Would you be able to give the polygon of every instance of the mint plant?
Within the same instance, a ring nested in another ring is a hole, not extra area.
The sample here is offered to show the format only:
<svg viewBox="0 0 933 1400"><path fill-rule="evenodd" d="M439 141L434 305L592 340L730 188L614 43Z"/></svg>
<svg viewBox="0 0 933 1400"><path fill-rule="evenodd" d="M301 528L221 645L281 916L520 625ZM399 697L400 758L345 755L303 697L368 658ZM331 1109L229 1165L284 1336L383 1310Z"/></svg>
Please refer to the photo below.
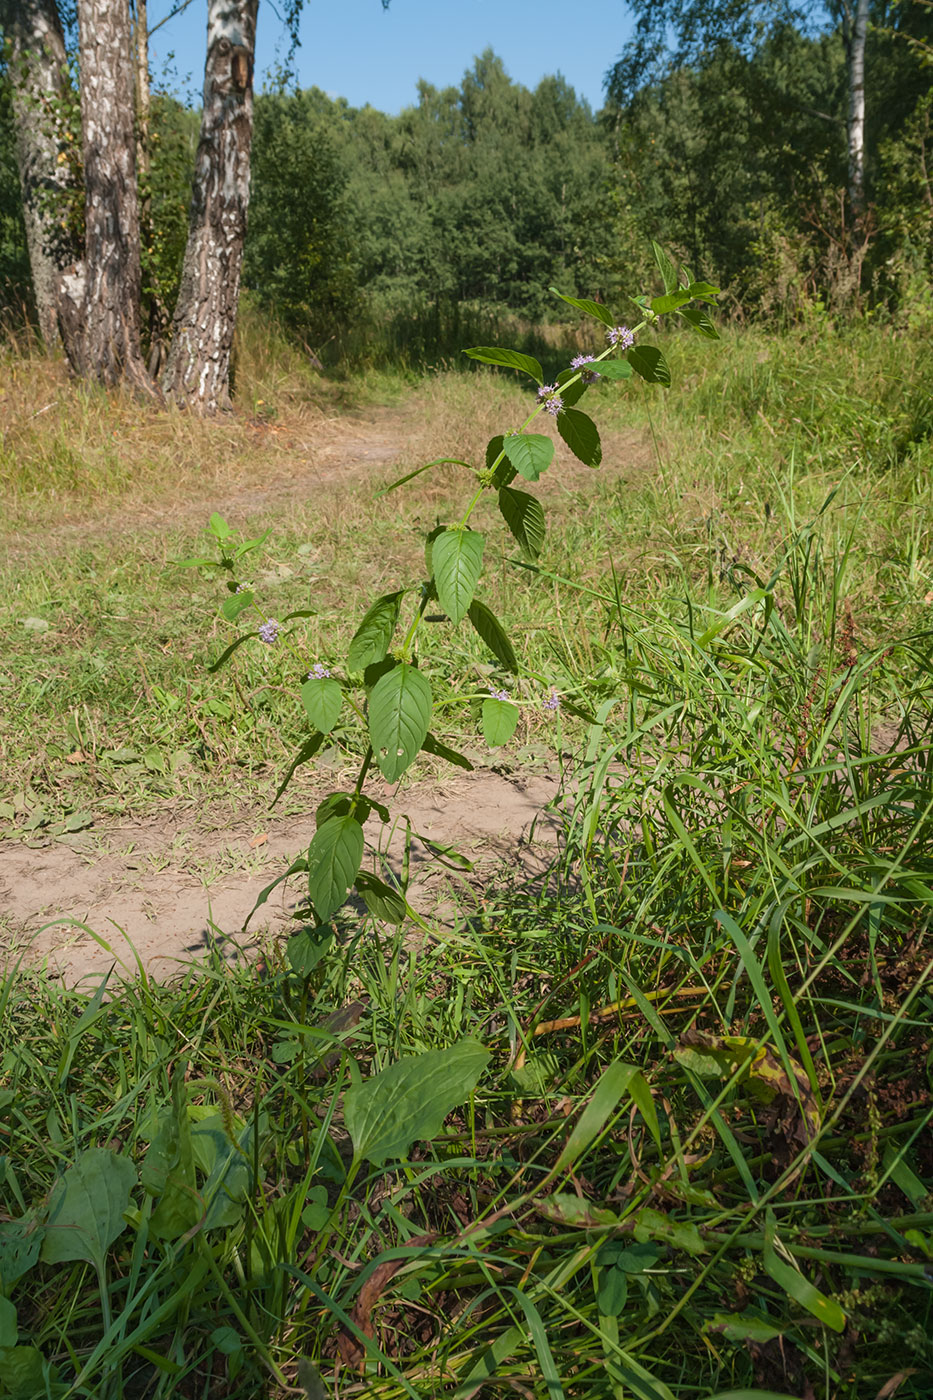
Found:
<svg viewBox="0 0 933 1400"><path fill-rule="evenodd" d="M294 657L297 695L312 728L277 789L277 801L301 765L311 762L348 705L359 723L359 767L353 791L333 790L316 809L317 828L308 850L259 896L257 909L280 882L299 873L306 878L311 940L319 947L319 929L341 909L353 889L375 918L399 924L409 912L404 891L363 870L364 824L373 813L387 823L391 813L366 787L374 767L388 783L397 783L422 750L464 768L471 765L432 733L433 697L424 622L436 604L454 626L470 623L506 676L518 676L519 663L504 626L478 594L487 539L470 524L480 499L493 493L503 521L527 560L536 561L545 545L546 525L543 505L525 485L537 482L553 461L552 438L534 430L535 420L547 413L573 455L593 469L603 460L599 431L593 419L578 406L596 383L623 383L635 375L652 385L671 386L670 368L660 348L636 339L671 312L682 317L702 336L719 339L705 306L716 305L717 288L678 267L655 242L652 249L665 287L662 295L632 297L641 318L631 329L601 303L553 292L569 305L602 325L607 343L600 355L576 355L549 385L536 358L513 349L483 346L466 350L467 356L484 364L514 369L536 383L535 405L522 424L490 439L481 467L452 457L430 462L392 484L391 491L445 462L464 467L473 474L474 490L458 521L434 528L426 539L426 578L380 596L370 604L352 638L342 673L306 657L297 634L286 625L310 614L299 610L279 619L267 616L252 586L239 576L242 568L266 537L241 541L219 515L213 515L207 530L216 544L228 592L220 611L231 625L257 616L256 629L240 632L210 669L215 672L246 642L287 647ZM480 700L481 731L492 748L510 742L520 714L504 681L493 684ZM307 949L292 940L288 951L294 965L307 966ZM444 853L433 841L408 829L407 841L418 839L433 853ZM553 712L561 703L553 689L542 704ZM180 560L187 566L215 565L214 559Z"/></svg>

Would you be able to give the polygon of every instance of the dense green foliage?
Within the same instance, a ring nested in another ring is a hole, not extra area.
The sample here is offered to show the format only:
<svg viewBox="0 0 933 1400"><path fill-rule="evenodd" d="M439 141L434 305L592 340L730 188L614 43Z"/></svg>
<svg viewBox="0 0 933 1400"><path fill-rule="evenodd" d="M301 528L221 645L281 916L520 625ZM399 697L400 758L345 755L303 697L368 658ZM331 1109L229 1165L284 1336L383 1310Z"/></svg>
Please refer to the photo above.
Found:
<svg viewBox="0 0 933 1400"><path fill-rule="evenodd" d="M532 92L512 80L491 51L476 59L457 88L420 84L417 104L394 116L281 84L257 97L251 213L243 284L259 303L323 358L434 360L472 339L491 339L504 312L534 324L560 317L548 285L607 299L648 277L647 236L657 236L701 274L726 287L732 311L785 318L868 309L906 321L931 314L929 286L933 267L933 92L930 63L933 11L916 0L875 6L866 56L868 218L856 227L846 206L846 71L841 32L770 5L760 34L733 23L677 55L627 56L609 71L606 108L595 115L561 77L545 77ZM182 251L197 116L161 97L153 115L152 227L146 240L146 291L171 307ZM8 91L0 83L0 286L8 306L29 300L25 247L18 217Z"/></svg>

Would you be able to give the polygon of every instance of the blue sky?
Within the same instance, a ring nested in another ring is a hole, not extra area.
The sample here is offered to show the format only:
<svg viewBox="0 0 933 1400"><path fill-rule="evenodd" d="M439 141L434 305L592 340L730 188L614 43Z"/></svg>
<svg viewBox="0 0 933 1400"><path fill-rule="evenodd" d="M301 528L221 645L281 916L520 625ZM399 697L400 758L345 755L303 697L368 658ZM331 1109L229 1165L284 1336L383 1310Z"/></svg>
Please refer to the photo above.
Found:
<svg viewBox="0 0 933 1400"><path fill-rule="evenodd" d="M603 75L621 49L632 26L625 0L588 0L573 5L566 0L393 0L385 12L379 0L306 0L301 26L302 45L295 58L300 85L314 85L359 107L367 102L392 114L416 101L416 83L421 77L439 87L457 83L475 55L490 47L501 57L512 78L532 88L544 75L559 71L596 110L601 106ZM166 83L181 95L201 92L206 26L206 0L193 0L186 10L152 36L152 72L158 81L169 52L174 52L174 74ZM288 50L282 27L269 0L260 0L257 42L257 87L265 70ZM152 27L173 8L169 0L149 0L149 22Z"/></svg>

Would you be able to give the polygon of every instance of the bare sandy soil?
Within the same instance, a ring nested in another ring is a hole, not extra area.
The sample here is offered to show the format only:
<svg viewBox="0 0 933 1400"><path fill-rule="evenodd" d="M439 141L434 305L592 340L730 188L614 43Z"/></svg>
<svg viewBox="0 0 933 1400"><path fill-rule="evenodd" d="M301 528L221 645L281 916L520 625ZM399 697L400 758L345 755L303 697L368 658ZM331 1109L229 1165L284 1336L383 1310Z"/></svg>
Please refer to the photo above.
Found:
<svg viewBox="0 0 933 1400"><path fill-rule="evenodd" d="M280 886L243 931L259 893L306 849L315 830L312 799L308 816L269 820L257 811L244 818L227 809L202 811L174 809L145 820L29 846L10 842L0 845L0 901L9 961L20 955L31 964L43 964L72 984L101 974L114 964L131 975L138 962L156 977L168 978L186 961L203 954L213 943L225 956L240 957L264 937L292 932L291 917L301 895L301 878ZM554 853L555 821L541 810L557 792L557 780L544 774L508 778L486 769L443 781L415 784L393 801L393 816L407 816L414 830L443 845L451 845L476 864L472 874L455 875L427 858L419 845L413 852L409 903L426 917L449 919L457 908L468 914L478 909L480 881L504 861L533 877ZM386 827L373 815L366 826L367 843L398 873L404 844L404 824Z"/></svg>

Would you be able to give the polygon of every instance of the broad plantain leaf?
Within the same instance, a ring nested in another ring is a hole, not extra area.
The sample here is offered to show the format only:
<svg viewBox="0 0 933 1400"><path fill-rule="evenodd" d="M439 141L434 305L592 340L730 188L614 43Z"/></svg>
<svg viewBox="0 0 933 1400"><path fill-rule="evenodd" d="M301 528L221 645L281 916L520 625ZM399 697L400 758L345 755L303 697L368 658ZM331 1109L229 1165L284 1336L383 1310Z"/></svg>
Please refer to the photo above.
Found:
<svg viewBox="0 0 933 1400"><path fill-rule="evenodd" d="M457 528L443 531L433 540L431 558L432 569L439 600L453 623L458 624L468 612L482 567L484 536L475 531Z"/></svg>
<svg viewBox="0 0 933 1400"><path fill-rule="evenodd" d="M344 1121L353 1143L355 1155L379 1167L389 1158L404 1158L415 1140L432 1140L437 1136L447 1115L466 1100L475 1089L490 1054L477 1040L465 1039L446 1049L429 1051L402 1059L364 1082L351 1085L344 1096Z"/></svg>
<svg viewBox="0 0 933 1400"><path fill-rule="evenodd" d="M97 1147L83 1150L71 1168L53 1186L49 1200L49 1214L40 1255L44 1262L55 1263L82 1260L102 1269L107 1251L125 1227L124 1214L129 1207L131 1193L137 1181L137 1173L130 1159L104 1148Z"/></svg>
<svg viewBox="0 0 933 1400"><path fill-rule="evenodd" d="M308 853L308 889L315 911L322 922L327 921L344 904L349 889L355 880L362 861L364 845L363 830L356 818L348 814L329 818L318 828L311 842Z"/></svg>
<svg viewBox="0 0 933 1400"><path fill-rule="evenodd" d="M415 667L403 662L381 677L373 689L369 701L369 725L370 739L377 765L388 782L395 782L410 765L422 746L430 725L433 701L429 683Z"/></svg>

